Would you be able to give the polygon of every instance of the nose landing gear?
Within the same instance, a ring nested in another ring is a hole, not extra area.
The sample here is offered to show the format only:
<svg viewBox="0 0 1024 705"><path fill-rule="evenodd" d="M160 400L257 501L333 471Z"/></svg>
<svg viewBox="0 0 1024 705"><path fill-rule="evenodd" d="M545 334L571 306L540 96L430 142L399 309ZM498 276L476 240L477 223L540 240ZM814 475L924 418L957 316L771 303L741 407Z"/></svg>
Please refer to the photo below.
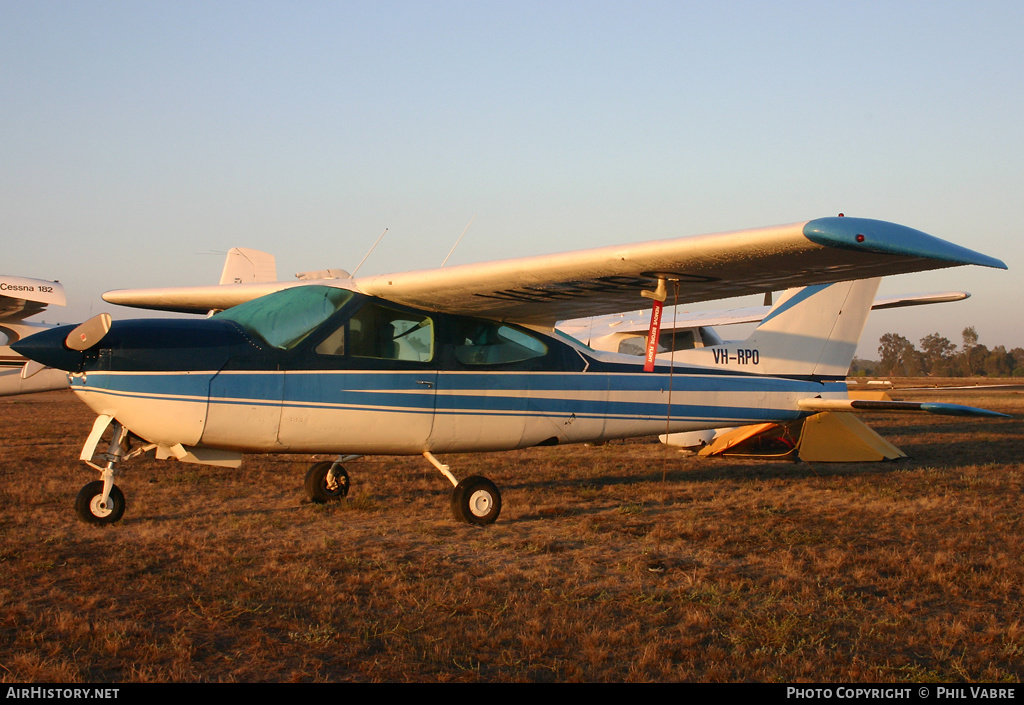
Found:
<svg viewBox="0 0 1024 705"><path fill-rule="evenodd" d="M89 482L79 492L75 501L75 511L79 519L89 524L114 524L122 518L126 505L123 493L114 483L118 463L145 452L156 446L150 444L130 449L128 429L109 415L102 415L97 418L79 458L100 473L100 479ZM108 426L112 426L113 432L107 452L100 455L106 462L102 466L92 462L95 449Z"/></svg>
<svg viewBox="0 0 1024 705"><path fill-rule="evenodd" d="M125 510L126 505L124 495L114 483L117 463L123 459L127 450L127 438L128 430L120 423L107 416L99 416L96 421L92 432L83 450L81 458L89 465L101 472L101 479L87 483L78 494L75 501L75 511L80 520L93 524L111 524L120 520ZM112 421L113 433L108 450L103 456L107 464L102 467L91 462L92 452L105 429Z"/></svg>

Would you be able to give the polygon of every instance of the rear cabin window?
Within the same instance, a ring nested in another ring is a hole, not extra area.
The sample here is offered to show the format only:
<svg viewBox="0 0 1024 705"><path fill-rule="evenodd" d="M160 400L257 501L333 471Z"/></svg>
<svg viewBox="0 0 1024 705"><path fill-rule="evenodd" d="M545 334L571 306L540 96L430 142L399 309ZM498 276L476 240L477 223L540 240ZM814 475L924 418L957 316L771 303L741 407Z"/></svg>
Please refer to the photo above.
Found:
<svg viewBox="0 0 1024 705"><path fill-rule="evenodd" d="M545 356L548 351L547 345L539 339L521 330L505 325L488 321L471 320L459 322L456 327L455 356L460 363L467 365L494 365L518 362Z"/></svg>

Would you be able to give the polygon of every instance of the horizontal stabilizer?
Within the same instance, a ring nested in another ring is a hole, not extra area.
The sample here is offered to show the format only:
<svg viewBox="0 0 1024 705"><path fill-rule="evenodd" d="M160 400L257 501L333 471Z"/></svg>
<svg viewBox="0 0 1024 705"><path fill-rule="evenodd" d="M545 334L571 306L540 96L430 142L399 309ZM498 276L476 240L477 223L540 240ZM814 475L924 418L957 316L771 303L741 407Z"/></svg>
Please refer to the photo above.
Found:
<svg viewBox="0 0 1024 705"><path fill-rule="evenodd" d="M827 399L814 398L797 401L799 408L809 411L884 412L923 412L941 415L1010 418L1009 415L979 408L947 403L896 401L877 401L858 399Z"/></svg>

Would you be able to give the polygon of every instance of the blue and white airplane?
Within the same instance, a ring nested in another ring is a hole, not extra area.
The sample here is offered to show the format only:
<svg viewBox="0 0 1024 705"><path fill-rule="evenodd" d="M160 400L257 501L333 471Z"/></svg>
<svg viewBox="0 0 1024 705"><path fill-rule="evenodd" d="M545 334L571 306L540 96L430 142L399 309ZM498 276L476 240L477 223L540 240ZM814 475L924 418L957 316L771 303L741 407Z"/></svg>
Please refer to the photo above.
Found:
<svg viewBox="0 0 1024 705"><path fill-rule="evenodd" d="M459 480L435 454L508 450L796 419L822 410L909 410L966 415L998 415L959 405L849 400L844 380L881 276L970 264L1006 269L1001 261L897 224L838 216L782 226L379 276L110 292L105 299L130 305L191 312L222 311L206 319L112 321L108 315L38 334L14 345L26 357L71 373L72 388L98 415L80 458L101 474L79 492L75 510L84 521L109 524L122 518L126 500L114 482L120 463L151 450L159 458L237 467L244 453L330 453L339 458L311 466L304 485L311 501L324 502L347 494L349 478L341 463L366 454L422 454L455 486L450 502L455 518L475 524L494 523L501 509L501 494L492 481L478 475ZM685 303L788 288L747 340L678 351L671 361L658 357L650 373L636 356L599 351L555 330L556 321L634 310L642 294L662 298L671 287L674 300ZM114 429L107 451L93 457L107 427Z"/></svg>

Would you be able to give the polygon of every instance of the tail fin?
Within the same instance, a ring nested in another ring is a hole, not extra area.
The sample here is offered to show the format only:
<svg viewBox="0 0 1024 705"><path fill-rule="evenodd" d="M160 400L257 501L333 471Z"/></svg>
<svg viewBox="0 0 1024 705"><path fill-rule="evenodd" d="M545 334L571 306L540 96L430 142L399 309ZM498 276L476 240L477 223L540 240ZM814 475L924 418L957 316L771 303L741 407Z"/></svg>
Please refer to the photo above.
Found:
<svg viewBox="0 0 1024 705"><path fill-rule="evenodd" d="M786 291L746 341L723 344L676 354L676 363L698 363L714 366L761 374L786 376L843 377L847 374L881 278L870 279L811 286Z"/></svg>
<svg viewBox="0 0 1024 705"><path fill-rule="evenodd" d="M848 372L881 279L870 279L813 286L788 291L784 294L747 341L749 346L760 350L765 371L772 374L797 374L828 377L844 377Z"/></svg>
<svg viewBox="0 0 1024 705"><path fill-rule="evenodd" d="M277 281L275 257L270 254L252 249L235 247L228 251L219 284L235 284Z"/></svg>

